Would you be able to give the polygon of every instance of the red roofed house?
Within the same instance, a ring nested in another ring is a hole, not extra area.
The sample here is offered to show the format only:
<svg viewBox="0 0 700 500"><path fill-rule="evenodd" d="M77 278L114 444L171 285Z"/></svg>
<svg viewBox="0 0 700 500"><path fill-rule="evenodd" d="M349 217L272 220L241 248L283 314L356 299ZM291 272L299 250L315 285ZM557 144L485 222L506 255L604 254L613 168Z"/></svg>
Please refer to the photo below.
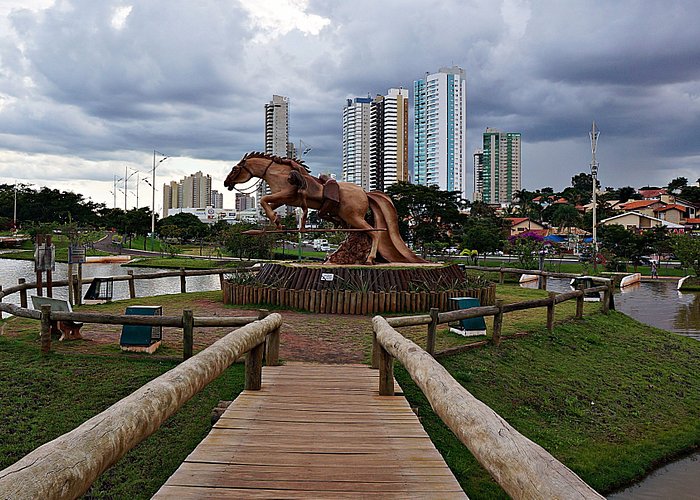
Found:
<svg viewBox="0 0 700 500"><path fill-rule="evenodd" d="M539 231L546 229L542 225L534 221L532 221L528 218L506 218L511 224L510 236L512 236L523 233L527 231Z"/></svg>
<svg viewBox="0 0 700 500"><path fill-rule="evenodd" d="M658 188L660 189L639 190L638 193L645 199L660 199L661 195L667 194L667 190L664 188Z"/></svg>
<svg viewBox="0 0 700 500"><path fill-rule="evenodd" d="M620 209L625 212L635 212L644 214L653 217L656 210L666 205L666 204L659 200L650 199L652 200L638 200L630 201L619 206Z"/></svg>
<svg viewBox="0 0 700 500"><path fill-rule="evenodd" d="M681 219L685 218L686 207L679 205L673 204L672 205L668 205L659 208L654 211L654 215L658 218L664 220L677 224L681 224Z"/></svg>

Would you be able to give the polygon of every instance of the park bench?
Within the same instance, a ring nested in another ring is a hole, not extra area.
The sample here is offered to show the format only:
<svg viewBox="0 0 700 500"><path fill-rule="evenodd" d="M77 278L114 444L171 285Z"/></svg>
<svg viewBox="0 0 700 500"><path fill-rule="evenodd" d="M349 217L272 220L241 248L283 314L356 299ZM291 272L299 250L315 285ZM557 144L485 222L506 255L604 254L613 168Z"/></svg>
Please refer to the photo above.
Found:
<svg viewBox="0 0 700 500"><path fill-rule="evenodd" d="M60 340L65 340L82 339L79 329L83 326L83 322L65 321L55 321L51 320L51 334L61 334ZM52 312L67 312L72 313L72 307L68 301L61 299L39 296L31 296L31 298L34 309L40 310L42 305L50 305Z"/></svg>

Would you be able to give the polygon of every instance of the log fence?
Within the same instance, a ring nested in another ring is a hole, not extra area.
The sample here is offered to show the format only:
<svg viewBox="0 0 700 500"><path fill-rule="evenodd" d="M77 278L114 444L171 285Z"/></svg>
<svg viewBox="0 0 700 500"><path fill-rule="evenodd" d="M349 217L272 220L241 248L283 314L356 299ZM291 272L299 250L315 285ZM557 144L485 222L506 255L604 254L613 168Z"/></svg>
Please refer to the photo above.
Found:
<svg viewBox="0 0 700 500"><path fill-rule="evenodd" d="M494 411L471 394L450 375L448 371L428 353L396 331L385 318L376 315L373 319L374 345L378 353L372 355L378 360L379 376L379 394L389 396L394 395L393 372L393 362L396 358L405 368L415 383L423 392L435 412L506 492L513 498L562 498L599 499L603 498L577 475L544 449L521 434Z"/></svg>
<svg viewBox="0 0 700 500"><path fill-rule="evenodd" d="M501 299L497 299L494 306L483 306L442 312L432 309L429 314L393 317L385 319L389 325L395 328L413 326L427 325L427 338L426 353L436 356L458 352L462 349L468 349L473 348L475 344L468 344L459 348L453 348L435 353L435 334L438 325L468 319L480 317L493 317L493 325L491 342L496 346L500 345L502 338L502 329L505 313L535 308L546 308L546 327L551 332L554 325L554 314L556 304L571 300L576 300L576 310L575 317L580 319L583 315L583 303L585 294L598 292L604 294L601 303L601 312L605 314L614 309L612 280L605 278L597 278L606 284L589 288L581 287L577 290L561 293L549 292L547 297L514 303L505 304ZM379 358L373 355L372 364L376 369Z"/></svg>
<svg viewBox="0 0 700 500"><path fill-rule="evenodd" d="M219 376L237 359L253 350L261 351L270 336L278 335L283 320L279 314L274 313L229 333L218 341L85 422L75 429L39 447L12 465L0 472L0 498L26 499L47 498L77 498L86 492L97 477L131 449L158 429L161 424L208 384ZM246 390L260 389L262 362L252 366L246 361ZM278 359L278 353L273 353L267 360ZM274 342L267 350L274 349Z"/></svg>

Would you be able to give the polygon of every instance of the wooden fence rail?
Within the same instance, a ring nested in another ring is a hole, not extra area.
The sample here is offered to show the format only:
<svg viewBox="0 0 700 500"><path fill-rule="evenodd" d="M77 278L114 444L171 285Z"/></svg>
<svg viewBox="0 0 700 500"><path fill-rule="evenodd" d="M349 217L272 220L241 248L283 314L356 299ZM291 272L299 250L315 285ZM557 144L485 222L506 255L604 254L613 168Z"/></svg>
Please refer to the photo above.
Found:
<svg viewBox="0 0 700 500"><path fill-rule="evenodd" d="M0 473L0 498L31 499L76 498L85 493L98 476L140 442L158 429L162 423L209 383L216 378L238 358L263 344L270 335L278 335L283 320L279 314L271 314L266 317L232 332L188 360L148 383L75 429L39 447ZM261 363L246 368L246 375L260 380ZM246 381L246 388L255 390L255 385Z"/></svg>
<svg viewBox="0 0 700 500"><path fill-rule="evenodd" d="M186 293L186 278L195 276L218 275L221 283L223 283L225 274L252 272L253 268L247 267L245 268L221 268L201 270L187 270L183 268L172 271L164 271L149 273L135 274L129 270L127 275L120 275L108 277L117 282L124 281L128 282L130 299L136 298L135 282L141 280L147 280L171 277L180 277L180 293ZM35 282L27 282L25 278L20 278L18 285L4 288L0 287L0 299L11 294L19 292L22 307L26 307L28 290L36 290L40 296L45 283L41 287ZM78 280L77 276L73 276L73 281L69 280L54 280L51 288L72 286L73 290L69 295L76 297L78 305L82 303L82 286L91 284L95 278L86 278Z"/></svg>
<svg viewBox="0 0 700 500"><path fill-rule="evenodd" d="M393 395L393 358L401 362L415 382L425 395L435 412L506 492L514 499L558 498L599 499L603 498L572 471L557 460L543 448L522 435L495 412L465 389L428 353L393 329L385 318L377 316L373 318L373 329L379 351L380 384L379 389L381 395Z"/></svg>
<svg viewBox="0 0 700 500"><path fill-rule="evenodd" d="M504 313L542 307L547 307L547 328L551 331L553 327L555 305L570 300L576 300L576 318L581 318L583 310L583 296L588 293L602 292L601 311L606 314L610 309L614 309L612 279L599 278L607 284L586 289L582 288L572 291L559 294L550 291L549 297L508 304L504 304L501 300L496 300L496 306L482 306L443 312L432 312L428 314L386 318L388 325L395 328L409 326L428 325L428 330L426 350L430 355L435 355L435 343L436 337L434 333L438 324L454 322L465 319L493 316L494 318L492 341L495 345L500 345ZM379 362L379 357L373 356L372 366L376 369ZM452 353L459 352L460 348L453 348L448 351ZM468 345L463 347L471 349L472 345Z"/></svg>

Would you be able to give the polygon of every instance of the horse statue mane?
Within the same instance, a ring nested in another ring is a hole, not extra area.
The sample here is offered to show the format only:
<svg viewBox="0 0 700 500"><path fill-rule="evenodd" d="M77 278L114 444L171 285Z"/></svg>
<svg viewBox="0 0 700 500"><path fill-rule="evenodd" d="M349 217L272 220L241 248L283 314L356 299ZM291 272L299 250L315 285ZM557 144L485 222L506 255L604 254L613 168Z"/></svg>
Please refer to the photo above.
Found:
<svg viewBox="0 0 700 500"><path fill-rule="evenodd" d="M245 154L242 159L243 160L253 158L259 158L268 159L280 164L288 165L294 169L303 169L310 174L310 168L306 165L302 159L294 158L282 157L275 155L263 152L258 152L254 151Z"/></svg>

